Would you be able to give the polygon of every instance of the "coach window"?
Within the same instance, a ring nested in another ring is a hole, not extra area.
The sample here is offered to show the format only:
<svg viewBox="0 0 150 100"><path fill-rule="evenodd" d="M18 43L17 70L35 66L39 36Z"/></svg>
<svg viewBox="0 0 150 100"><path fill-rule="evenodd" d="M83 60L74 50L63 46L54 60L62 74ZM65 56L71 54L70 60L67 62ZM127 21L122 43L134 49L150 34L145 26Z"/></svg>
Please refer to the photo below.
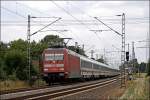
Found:
<svg viewBox="0 0 150 100"><path fill-rule="evenodd" d="M93 68L95 69L99 69L99 65L97 64L93 64Z"/></svg>
<svg viewBox="0 0 150 100"><path fill-rule="evenodd" d="M81 60L81 68L85 67L84 66L84 62L85 61Z"/></svg>
<svg viewBox="0 0 150 100"><path fill-rule="evenodd" d="M92 64L93 63L89 62L89 67L92 68Z"/></svg>

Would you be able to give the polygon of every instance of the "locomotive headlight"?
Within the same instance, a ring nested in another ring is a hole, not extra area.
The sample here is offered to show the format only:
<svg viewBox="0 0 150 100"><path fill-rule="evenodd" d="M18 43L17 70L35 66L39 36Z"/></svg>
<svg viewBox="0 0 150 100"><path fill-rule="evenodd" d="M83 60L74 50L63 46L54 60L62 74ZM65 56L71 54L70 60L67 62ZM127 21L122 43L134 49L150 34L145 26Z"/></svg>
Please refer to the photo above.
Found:
<svg viewBox="0 0 150 100"><path fill-rule="evenodd" d="M48 69L46 68L44 68L44 71L48 71Z"/></svg>
<svg viewBox="0 0 150 100"><path fill-rule="evenodd" d="M63 68L59 68L59 70L63 71L65 69Z"/></svg>

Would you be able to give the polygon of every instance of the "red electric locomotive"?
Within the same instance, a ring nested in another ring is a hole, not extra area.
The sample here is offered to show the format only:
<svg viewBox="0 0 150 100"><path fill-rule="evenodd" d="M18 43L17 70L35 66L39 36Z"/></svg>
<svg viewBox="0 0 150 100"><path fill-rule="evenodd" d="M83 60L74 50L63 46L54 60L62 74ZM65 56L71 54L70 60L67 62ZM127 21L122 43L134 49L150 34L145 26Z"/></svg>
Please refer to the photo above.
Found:
<svg viewBox="0 0 150 100"><path fill-rule="evenodd" d="M81 55L70 50L65 48L48 48L43 51L42 58L42 64L41 64L43 79L48 83L50 83L56 81L63 81L67 79L73 79L88 78L92 78L90 77L96 78L102 76L113 76L118 75L118 70L109 68L109 66L102 63L98 62L94 60Z"/></svg>

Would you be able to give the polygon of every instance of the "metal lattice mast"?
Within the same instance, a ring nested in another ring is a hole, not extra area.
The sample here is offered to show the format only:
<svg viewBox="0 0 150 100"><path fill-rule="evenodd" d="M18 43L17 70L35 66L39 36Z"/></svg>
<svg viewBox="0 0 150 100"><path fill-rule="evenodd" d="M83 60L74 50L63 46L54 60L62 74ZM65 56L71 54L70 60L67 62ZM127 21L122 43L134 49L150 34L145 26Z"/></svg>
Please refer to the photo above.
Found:
<svg viewBox="0 0 150 100"><path fill-rule="evenodd" d="M132 42L132 60L135 59L135 55L134 46L134 42Z"/></svg>
<svg viewBox="0 0 150 100"><path fill-rule="evenodd" d="M28 15L28 23L27 36L27 43L28 41L27 48L27 54L28 58L27 56L28 67L28 71L29 69L28 74L29 81L30 83L31 74L31 70L30 72L31 66L31 58L30 54L31 56L30 52L31 54L30 40L31 36L37 34L38 32L42 32L42 30L43 30L49 26L53 24L62 18L58 17L58 19L52 22L40 29L31 34L30 32L30 28L31 24L30 25L31 19L32 18L52 18L50 17L36 17Z"/></svg>
<svg viewBox="0 0 150 100"><path fill-rule="evenodd" d="M27 49L27 53L28 57L27 55L28 59L27 58L28 65L28 78L30 82L30 75L31 77L30 72L31 63L30 50L30 20L31 18L29 14L28 16L28 25L27 36L27 40L28 44L26 45L28 45Z"/></svg>
<svg viewBox="0 0 150 100"><path fill-rule="evenodd" d="M121 52L121 65L120 69L121 77L121 87L125 87L126 83L125 85L126 81L125 70L125 14L124 13L121 15L116 15L118 16L122 16L122 33L117 32L117 31L110 27L106 24L100 20L96 17L93 17L104 25L108 27L111 31L113 31L122 37L122 44L121 49L122 47Z"/></svg>
<svg viewBox="0 0 150 100"><path fill-rule="evenodd" d="M121 87L125 87L126 82L125 73L125 15L123 12L122 17L122 46L121 59Z"/></svg>

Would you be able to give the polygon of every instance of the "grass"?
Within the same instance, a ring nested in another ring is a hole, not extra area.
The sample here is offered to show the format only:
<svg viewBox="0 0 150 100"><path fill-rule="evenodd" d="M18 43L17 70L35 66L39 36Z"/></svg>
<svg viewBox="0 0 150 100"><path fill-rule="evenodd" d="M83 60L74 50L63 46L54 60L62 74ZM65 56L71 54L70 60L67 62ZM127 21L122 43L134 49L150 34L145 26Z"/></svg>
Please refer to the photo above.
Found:
<svg viewBox="0 0 150 100"><path fill-rule="evenodd" d="M31 88L31 85L30 87L27 81L13 80L6 80L4 81L0 81L0 91L11 90L25 88ZM40 79L41 80L37 80L32 87L37 87L42 86L47 84L42 80Z"/></svg>
<svg viewBox="0 0 150 100"><path fill-rule="evenodd" d="M132 80L127 82L127 88L125 92L121 97L120 99L123 100L121 99L126 100L150 100L150 97L149 99L150 95L150 91L149 93L150 89L149 85L150 83L149 84L150 80L149 82L150 78L150 77L144 77L146 76L145 72L143 75L143 73L141 74L139 75L141 76L137 75L135 80Z"/></svg>
<svg viewBox="0 0 150 100"><path fill-rule="evenodd" d="M7 80L3 81L0 81L0 89L1 87L0 91L10 90L22 88L29 88L29 84L28 86L27 82L16 80L15 81L11 80Z"/></svg>

